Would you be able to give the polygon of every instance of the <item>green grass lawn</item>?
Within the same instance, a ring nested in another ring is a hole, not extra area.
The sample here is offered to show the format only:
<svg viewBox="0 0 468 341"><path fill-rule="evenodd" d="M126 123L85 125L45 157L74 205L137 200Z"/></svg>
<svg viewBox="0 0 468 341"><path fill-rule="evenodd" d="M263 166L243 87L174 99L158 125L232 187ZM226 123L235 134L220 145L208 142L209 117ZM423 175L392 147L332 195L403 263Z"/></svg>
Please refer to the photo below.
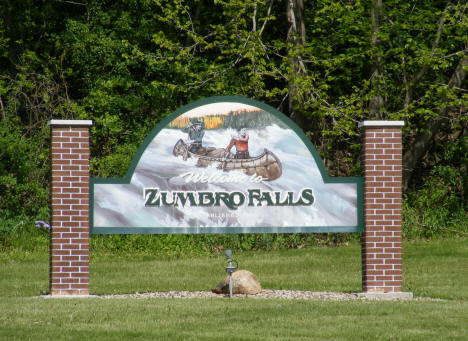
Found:
<svg viewBox="0 0 468 341"><path fill-rule="evenodd" d="M98 298L76 299L40 299L31 297L48 290L48 254L22 254L8 253L0 254L0 340L120 340L124 339L159 340L303 340L313 339L348 340L468 340L468 243L466 239L443 239L426 242L404 242L404 290L411 291L416 295L444 299L443 301L375 302L352 301L348 302L235 299L102 299ZM241 267L256 273L264 288L354 292L361 290L360 253L359 244L339 247L319 247L301 250L249 252L234 255ZM224 275L224 256L218 256L189 259L158 259L144 254L128 256L93 254L91 258L91 278L90 289L93 294L180 290L210 290Z"/></svg>

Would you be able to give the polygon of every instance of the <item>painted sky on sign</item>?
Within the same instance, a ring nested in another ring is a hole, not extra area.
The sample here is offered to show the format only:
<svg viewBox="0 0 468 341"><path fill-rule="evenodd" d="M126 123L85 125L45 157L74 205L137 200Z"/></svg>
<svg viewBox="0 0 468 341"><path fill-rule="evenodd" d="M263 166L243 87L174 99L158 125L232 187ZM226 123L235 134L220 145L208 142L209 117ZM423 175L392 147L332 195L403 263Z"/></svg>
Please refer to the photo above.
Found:
<svg viewBox="0 0 468 341"><path fill-rule="evenodd" d="M220 115L227 114L232 111L242 110L246 110L250 111L255 110L259 110L258 108L245 104L241 103L225 102L221 102L217 103L214 103L201 106L193 109L180 116L183 117L200 117L208 115Z"/></svg>

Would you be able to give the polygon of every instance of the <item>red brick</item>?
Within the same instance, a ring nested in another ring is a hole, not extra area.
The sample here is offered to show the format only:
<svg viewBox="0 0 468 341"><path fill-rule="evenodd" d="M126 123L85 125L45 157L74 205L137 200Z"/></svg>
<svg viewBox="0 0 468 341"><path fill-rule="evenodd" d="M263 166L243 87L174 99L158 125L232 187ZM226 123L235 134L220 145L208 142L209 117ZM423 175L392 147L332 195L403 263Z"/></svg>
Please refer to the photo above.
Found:
<svg viewBox="0 0 468 341"><path fill-rule="evenodd" d="M402 251L401 248L395 247L389 247L385 249L385 252L389 253L393 253L394 255L397 254L401 254Z"/></svg>
<svg viewBox="0 0 468 341"><path fill-rule="evenodd" d="M76 289L80 289L78 288L84 289L88 289L88 284L73 284L73 288Z"/></svg>
<svg viewBox="0 0 468 341"><path fill-rule="evenodd" d="M75 250L74 249L73 254L78 255L89 255L89 250Z"/></svg>
<svg viewBox="0 0 468 341"><path fill-rule="evenodd" d="M401 226L393 226L387 225L385 230L390 232L391 231L399 231L401 230Z"/></svg>
<svg viewBox="0 0 468 341"><path fill-rule="evenodd" d="M65 193L79 193L80 191L80 189L78 188L69 187L67 188L62 188L62 192Z"/></svg>
<svg viewBox="0 0 468 341"><path fill-rule="evenodd" d="M377 137L392 138L393 136L392 132L387 129L385 129L385 131L380 130L375 132L375 136ZM388 139L385 139L386 142L388 142Z"/></svg>
<svg viewBox="0 0 468 341"><path fill-rule="evenodd" d="M89 139L86 137L74 137L76 138L72 138L72 141L76 144L78 144L77 146L73 146L70 148L79 148L79 142L80 143L84 143L89 142Z"/></svg>
<svg viewBox="0 0 468 341"><path fill-rule="evenodd" d="M62 148L62 146L58 147L54 147L51 149L52 155L53 156L60 158L62 154L65 154L70 153L70 149L66 148Z"/></svg>
<svg viewBox="0 0 468 341"><path fill-rule="evenodd" d="M372 287L372 286L376 287L380 287L384 284L383 283L382 281L365 281L365 283L368 287Z"/></svg>
<svg viewBox="0 0 468 341"><path fill-rule="evenodd" d="M55 226L55 223L60 222L65 222L70 221L70 217L66 216L57 216L54 214L52 218L52 221Z"/></svg>
<svg viewBox="0 0 468 341"><path fill-rule="evenodd" d="M402 287L401 286L401 281L387 281L386 284L388 286Z"/></svg>
<svg viewBox="0 0 468 341"><path fill-rule="evenodd" d="M391 148L393 149L387 149L385 150L385 154L390 154L394 156L397 156L401 154L401 149L395 149ZM394 158L395 160L395 157Z"/></svg>
<svg viewBox="0 0 468 341"><path fill-rule="evenodd" d="M56 165L69 165L71 164L71 160L64 160L57 158L52 157L52 162Z"/></svg>
<svg viewBox="0 0 468 341"><path fill-rule="evenodd" d="M61 142L61 143L66 142L64 143L70 142L70 138L64 137L57 137L53 136L51 141L52 141L53 144Z"/></svg>
<svg viewBox="0 0 468 341"><path fill-rule="evenodd" d="M76 255L65 255L67 256L62 256L62 259L68 261L72 262L76 261L80 261L80 256Z"/></svg>
<svg viewBox="0 0 468 341"><path fill-rule="evenodd" d="M54 284L53 288L57 290L58 289L68 289L69 287L69 285L67 284Z"/></svg>
<svg viewBox="0 0 468 341"><path fill-rule="evenodd" d="M373 209L380 210L384 207L383 204L368 203L366 202L365 204L365 208L368 209ZM389 212L392 213L392 211Z"/></svg>
<svg viewBox="0 0 468 341"><path fill-rule="evenodd" d="M87 187L85 188L89 187L89 183L85 182L84 183L82 182L74 182L70 185L72 185L72 187L78 188Z"/></svg>
<svg viewBox="0 0 468 341"><path fill-rule="evenodd" d="M383 160L370 160L365 162L367 163L365 164L370 165L374 165L378 166L379 165L383 165Z"/></svg>
<svg viewBox="0 0 468 341"><path fill-rule="evenodd" d="M83 272L76 272L78 273L73 273L73 277L80 278L85 278L89 277L89 273Z"/></svg>
<svg viewBox="0 0 468 341"><path fill-rule="evenodd" d="M384 152L384 150L383 149L379 149L375 148L376 149L370 148L365 148L365 153L364 157L366 158L368 157L372 158L373 155L378 154L383 154Z"/></svg>
<svg viewBox="0 0 468 341"><path fill-rule="evenodd" d="M87 160L75 160L72 162L76 165L87 165L89 164L89 160L85 159Z"/></svg>
<svg viewBox="0 0 468 341"><path fill-rule="evenodd" d="M65 221L64 226L70 227L68 228L73 228L74 233L75 232L80 232L75 230L77 229L74 227L78 227L80 226L79 222L75 221L69 221L67 222L66 223Z"/></svg>
<svg viewBox="0 0 468 341"><path fill-rule="evenodd" d="M401 167L401 160L396 160L388 159L390 160L386 160L385 164L388 165L400 165ZM395 170L395 168L392 169Z"/></svg>
<svg viewBox="0 0 468 341"><path fill-rule="evenodd" d="M376 247L381 248L386 248L393 247L393 244L391 242L387 242L385 239L385 242L377 243L376 242ZM387 248L386 253L388 250Z"/></svg>
<svg viewBox="0 0 468 341"><path fill-rule="evenodd" d="M74 171L78 171L80 170L80 166L74 165L66 165L62 167L64 168L62 169L67 170Z"/></svg>
<svg viewBox="0 0 468 341"><path fill-rule="evenodd" d="M73 230L75 232L84 233L82 232L87 232L90 230L86 227L74 227Z"/></svg>
<svg viewBox="0 0 468 341"><path fill-rule="evenodd" d="M51 248L55 250L53 250L53 255L63 256L72 254L70 250L63 250L59 247L61 247L61 244L51 244Z"/></svg>
<svg viewBox="0 0 468 341"><path fill-rule="evenodd" d="M385 182L386 185L388 182L392 182L393 181L393 177L389 176L385 176L388 174L381 174L382 176L375 177L375 180L379 182Z"/></svg>
<svg viewBox="0 0 468 341"><path fill-rule="evenodd" d="M73 244L62 244L62 249L71 250L79 249L79 245Z"/></svg>
<svg viewBox="0 0 468 341"><path fill-rule="evenodd" d="M80 132L76 131L64 131L66 132L62 132L62 136L73 137L78 137L80 136Z"/></svg>
<svg viewBox="0 0 468 341"><path fill-rule="evenodd" d="M393 276L387 276L383 275L385 276L376 276L376 280L387 281L392 281L394 280Z"/></svg>
<svg viewBox="0 0 468 341"><path fill-rule="evenodd" d="M376 155L375 159L378 160L390 160L394 159L394 155L389 155L384 154L380 155Z"/></svg>
<svg viewBox="0 0 468 341"><path fill-rule="evenodd" d="M383 259L379 259L371 258L373 259L368 259L366 263L366 265L373 265L384 264Z"/></svg>
<svg viewBox="0 0 468 341"><path fill-rule="evenodd" d="M399 210L401 214L401 203L395 203L395 199L390 200L394 203L390 204L386 204L386 207L395 211L395 210Z"/></svg>
<svg viewBox="0 0 468 341"><path fill-rule="evenodd" d="M391 137L393 138L386 138L385 141L387 143L397 144L401 144L401 138Z"/></svg>
<svg viewBox="0 0 468 341"><path fill-rule="evenodd" d="M401 257L397 257L397 258L390 259L386 259L385 262L385 264L396 264L401 265ZM397 255L400 256L401 256L401 254Z"/></svg>
<svg viewBox="0 0 468 341"><path fill-rule="evenodd" d="M70 239L60 238L56 238L52 237L52 240L51 238L52 243L61 244L68 244L70 243Z"/></svg>
<svg viewBox="0 0 468 341"><path fill-rule="evenodd" d="M385 209L377 209L375 213L377 214L384 215L393 214L393 210L389 209L391 210ZM381 207L385 207L386 206L380 205Z"/></svg>
<svg viewBox="0 0 468 341"><path fill-rule="evenodd" d="M73 232L69 232L67 233L63 233L61 234L63 238L77 238L81 235L79 233Z"/></svg>
<svg viewBox="0 0 468 341"><path fill-rule="evenodd" d="M369 199L378 198L383 198L383 193L365 193L365 198L366 198L365 200Z"/></svg>

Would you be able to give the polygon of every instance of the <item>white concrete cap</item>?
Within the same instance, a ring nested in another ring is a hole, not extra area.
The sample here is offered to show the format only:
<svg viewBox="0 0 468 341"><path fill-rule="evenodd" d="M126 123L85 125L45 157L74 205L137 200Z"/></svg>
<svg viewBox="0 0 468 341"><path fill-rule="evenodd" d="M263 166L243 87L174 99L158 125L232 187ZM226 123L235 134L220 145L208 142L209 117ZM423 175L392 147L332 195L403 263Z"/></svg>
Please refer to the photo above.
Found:
<svg viewBox="0 0 468 341"><path fill-rule="evenodd" d="M53 120L55 119L48 121L48 125L51 126L91 126L93 125L93 121L91 120Z"/></svg>
<svg viewBox="0 0 468 341"><path fill-rule="evenodd" d="M35 298L54 299L65 299L84 298L95 298L99 296L95 295L89 295L67 294L56 294L52 295L48 294L47 295L37 296Z"/></svg>
<svg viewBox="0 0 468 341"><path fill-rule="evenodd" d="M413 300L413 296L412 292L386 292L388 293L380 292L362 292L360 293L355 293L359 299L360 298L371 300Z"/></svg>
<svg viewBox="0 0 468 341"><path fill-rule="evenodd" d="M405 121L392 121L374 120L370 120L366 121L360 122L358 124L358 128L367 127L401 127L405 125Z"/></svg>

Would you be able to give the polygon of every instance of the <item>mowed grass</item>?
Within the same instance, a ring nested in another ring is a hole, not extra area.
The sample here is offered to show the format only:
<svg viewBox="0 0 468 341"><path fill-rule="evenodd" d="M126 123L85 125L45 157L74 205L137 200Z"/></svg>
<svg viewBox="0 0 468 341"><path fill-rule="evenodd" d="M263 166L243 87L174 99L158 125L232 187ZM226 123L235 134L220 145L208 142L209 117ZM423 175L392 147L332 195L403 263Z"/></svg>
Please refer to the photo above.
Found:
<svg viewBox="0 0 468 341"><path fill-rule="evenodd" d="M380 302L359 301L339 302L326 301L234 299L107 299L97 298L75 299L48 299L31 297L48 290L48 254L0 254L0 340L124 340L129 339L152 340L304 340L314 339L341 340L468 340L468 243L466 239L444 239L431 241L404 242L404 290L411 291L416 295L444 299L440 301ZM264 288L327 291L357 292L361 290L361 265L360 246L356 245L267 252L248 252L233 255L241 267L256 273ZM176 290L209 290L224 276L225 258L220 256L180 259L156 259L150 255L91 255L91 280L90 287L92 294L125 293Z"/></svg>
<svg viewBox="0 0 468 341"><path fill-rule="evenodd" d="M340 340L467 340L466 316L468 302L340 302L232 299L191 299L187 300L165 299L58 299L6 298L0 302L0 339L5 340L195 340L304 340L317 339Z"/></svg>
<svg viewBox="0 0 468 341"><path fill-rule="evenodd" d="M247 269L256 275L264 288L328 291L361 291L361 265L359 245L332 248L322 247L300 250L245 252L238 254L233 254L233 258L238 262L239 269ZM164 260L158 260L151 256L145 255L130 261L121 256L100 256L92 257L91 268L91 285L93 293L102 294L111 292L117 293L163 291L176 290L210 290L225 276L226 258L222 255L212 257Z"/></svg>

